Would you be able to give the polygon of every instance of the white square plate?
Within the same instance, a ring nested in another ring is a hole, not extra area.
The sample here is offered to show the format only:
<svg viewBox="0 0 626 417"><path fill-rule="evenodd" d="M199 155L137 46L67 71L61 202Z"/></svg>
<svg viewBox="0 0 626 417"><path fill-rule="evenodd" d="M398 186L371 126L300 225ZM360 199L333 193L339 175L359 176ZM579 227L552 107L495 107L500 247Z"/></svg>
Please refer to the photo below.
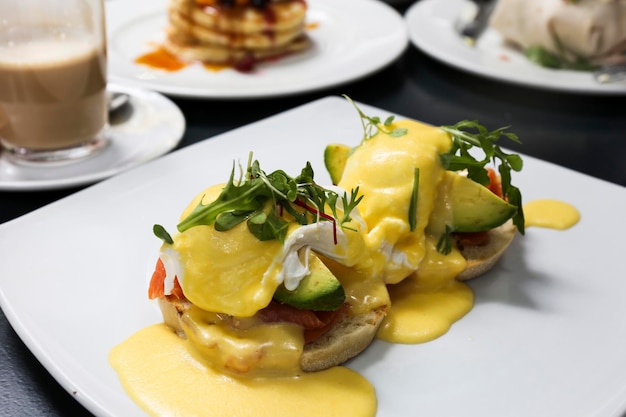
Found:
<svg viewBox="0 0 626 417"><path fill-rule="evenodd" d="M555 198L574 204L583 215L579 224L567 231L528 228L526 237L518 237L497 267L491 273L470 283L476 294L475 308L440 339L421 345L392 345L376 341L366 353L347 364L370 380L378 393L380 417L437 416L617 417L626 411L626 280L623 272L626 189L526 156L525 170L513 178L527 201L539 198ZM97 416L127 417L144 415L125 393L107 359L110 349L144 326L162 321L156 306L147 300L147 283L160 243L150 232L155 222L173 230L179 214L193 196L210 184L227 180L234 160L245 164L250 150L268 172L279 168L297 174L309 159L321 184L329 182L323 163L323 150L330 141L356 145L362 136L360 120L351 105L339 97L328 97L193 145L126 172L0 226L0 305L18 334L48 370L74 397ZM386 117L388 112L361 105L366 114Z"/></svg>

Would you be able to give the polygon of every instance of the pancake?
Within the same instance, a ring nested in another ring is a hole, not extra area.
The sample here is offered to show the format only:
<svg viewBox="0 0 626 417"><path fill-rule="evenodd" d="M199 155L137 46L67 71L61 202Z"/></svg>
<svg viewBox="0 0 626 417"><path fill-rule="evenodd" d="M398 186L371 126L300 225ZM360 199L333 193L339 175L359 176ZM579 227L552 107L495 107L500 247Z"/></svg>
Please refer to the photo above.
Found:
<svg viewBox="0 0 626 417"><path fill-rule="evenodd" d="M250 64L243 61L251 60L256 62L280 57L302 51L308 48L310 44L308 37L304 36L296 39L283 47L258 50L228 48L217 45L199 44L190 43L177 37L175 34L169 33L163 45L166 50L180 59L186 61L198 61L209 64L220 64L231 65L238 68Z"/></svg>
<svg viewBox="0 0 626 417"><path fill-rule="evenodd" d="M287 0L263 2L246 0L170 0L168 12L169 23L164 47L170 53L185 61L199 61L211 64L225 64L237 67L240 62L260 61L282 56L307 49L311 43L305 33L306 2L300 0Z"/></svg>
<svg viewBox="0 0 626 417"><path fill-rule="evenodd" d="M213 0L170 0L170 10L175 10L202 27L222 32L242 34L247 35L269 30L276 31L283 31L293 29L302 26L306 15L307 7L305 2L300 0L273 1L263 8L259 8L249 5L230 7L221 6L219 1Z"/></svg>
<svg viewBox="0 0 626 417"><path fill-rule="evenodd" d="M304 30L303 25L298 26L284 30L261 31L244 34L240 33L224 32L198 23L194 21L190 20L180 13L174 10L170 12L169 21L173 32L184 35L189 41L204 45L219 46L235 49L245 49L260 50L278 48L282 47L291 42L302 34Z"/></svg>

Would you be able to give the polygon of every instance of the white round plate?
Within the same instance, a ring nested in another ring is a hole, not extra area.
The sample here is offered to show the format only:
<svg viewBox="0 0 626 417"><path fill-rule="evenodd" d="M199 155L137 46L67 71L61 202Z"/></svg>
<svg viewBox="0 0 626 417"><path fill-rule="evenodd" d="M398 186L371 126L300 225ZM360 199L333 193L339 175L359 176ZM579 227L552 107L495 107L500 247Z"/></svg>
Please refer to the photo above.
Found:
<svg viewBox="0 0 626 417"><path fill-rule="evenodd" d="M0 154L0 190L9 191L28 191L64 188L92 183L114 175L165 154L176 146L182 137L185 129L185 119L179 108L170 100L159 93L132 87L124 87L109 83L108 90L112 92L120 92L129 94L131 108L128 117L118 123L112 123L109 132L110 142L105 149L94 155L78 162L61 165L49 165L43 166L21 165L12 163L5 154Z"/></svg>
<svg viewBox="0 0 626 417"><path fill-rule="evenodd" d="M591 72L547 69L534 64L527 60L521 52L504 45L501 36L495 31L488 28L479 39L475 46L470 46L454 31L454 22L469 0L421 0L407 10L405 17L411 43L432 57L457 68L477 75L505 82L544 89L568 92L599 94L626 94L626 83L600 84L594 80Z"/></svg>
<svg viewBox="0 0 626 417"><path fill-rule="evenodd" d="M408 36L402 16L388 4L375 0L308 0L307 32L312 41L312 46L309 50L271 62L259 65L253 73L243 73L230 69L215 71L207 70L201 65L191 65L179 71L169 72L134 63L135 59L152 50L163 41L167 24L167 0L137 0L131 1L111 0L106 2L106 12L109 48L109 71L110 79L151 89L174 96L197 97L217 99L254 98L287 95L313 91L338 85L364 77L393 62L408 46Z"/></svg>

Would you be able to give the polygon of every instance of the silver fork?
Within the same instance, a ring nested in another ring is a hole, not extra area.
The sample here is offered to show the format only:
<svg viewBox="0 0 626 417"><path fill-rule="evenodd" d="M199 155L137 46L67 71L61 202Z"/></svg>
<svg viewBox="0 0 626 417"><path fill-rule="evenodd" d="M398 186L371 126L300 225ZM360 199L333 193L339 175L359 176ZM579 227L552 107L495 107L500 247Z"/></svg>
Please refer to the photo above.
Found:
<svg viewBox="0 0 626 417"><path fill-rule="evenodd" d="M473 45L488 26L490 16L494 8L496 1L494 0L471 0L465 4L454 24L456 32L469 43Z"/></svg>
<svg viewBox="0 0 626 417"><path fill-rule="evenodd" d="M595 80L599 83L603 84L616 83L626 83L626 64L621 64L617 65L612 65L604 66L599 69L594 71L593 75Z"/></svg>

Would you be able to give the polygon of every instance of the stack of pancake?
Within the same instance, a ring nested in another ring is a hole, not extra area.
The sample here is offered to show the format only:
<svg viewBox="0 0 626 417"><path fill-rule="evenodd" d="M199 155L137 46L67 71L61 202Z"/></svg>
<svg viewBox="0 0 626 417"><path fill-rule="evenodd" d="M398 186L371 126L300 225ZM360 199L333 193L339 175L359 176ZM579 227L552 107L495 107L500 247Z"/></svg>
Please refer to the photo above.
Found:
<svg viewBox="0 0 626 417"><path fill-rule="evenodd" d="M169 21L167 36L164 46L168 52L185 61L199 61L210 64L228 65L245 69L254 63L304 50L309 46L309 40L305 33L305 19L307 8L305 0L170 0L168 13Z"/></svg>

